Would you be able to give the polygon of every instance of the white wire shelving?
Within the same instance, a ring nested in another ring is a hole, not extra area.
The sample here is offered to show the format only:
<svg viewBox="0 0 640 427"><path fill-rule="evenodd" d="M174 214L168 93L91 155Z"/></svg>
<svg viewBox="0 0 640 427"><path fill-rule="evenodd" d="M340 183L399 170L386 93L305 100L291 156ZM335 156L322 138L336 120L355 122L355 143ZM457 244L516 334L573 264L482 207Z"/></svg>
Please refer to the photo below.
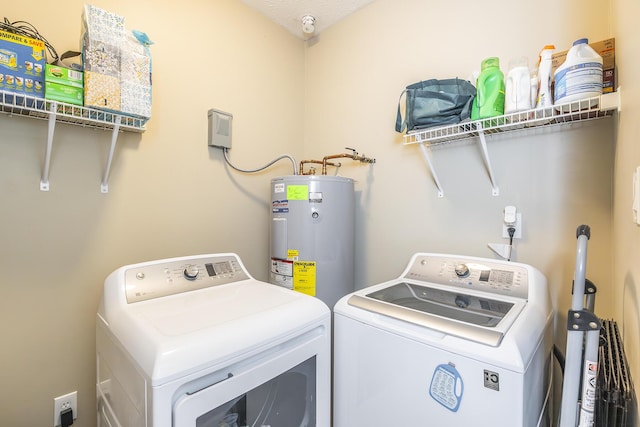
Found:
<svg viewBox="0 0 640 427"><path fill-rule="evenodd" d="M129 116L112 112L76 105L29 96L0 90L0 112L12 116L25 117L48 120L47 140L40 184L41 191L49 191L49 177L54 131L57 122L72 125L108 131L112 132L110 149L102 177L100 189L104 193L108 193L108 180L118 135L122 131L141 133L145 131L147 119Z"/></svg>
<svg viewBox="0 0 640 427"><path fill-rule="evenodd" d="M430 128L409 132L404 137L404 145L418 144L430 170L438 190L438 197L444 197L444 192L433 164L430 148L477 137L481 147L484 160L491 183L492 193L495 196L499 195L499 189L492 169L485 136L565 124L582 121L591 120L612 116L614 112L619 110L620 98L620 89L616 92L610 93L599 96L556 105L552 107L533 109L479 120L462 122L457 124Z"/></svg>

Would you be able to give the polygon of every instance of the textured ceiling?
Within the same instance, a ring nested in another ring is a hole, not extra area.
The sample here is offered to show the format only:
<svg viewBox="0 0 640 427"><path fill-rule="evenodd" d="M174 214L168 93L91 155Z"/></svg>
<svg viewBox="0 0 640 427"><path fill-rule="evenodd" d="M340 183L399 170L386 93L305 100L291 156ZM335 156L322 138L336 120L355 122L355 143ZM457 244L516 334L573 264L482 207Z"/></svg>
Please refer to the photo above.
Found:
<svg viewBox="0 0 640 427"><path fill-rule="evenodd" d="M373 2L375 0L240 0L250 7L262 13L276 23L282 26L296 36L302 39L307 39L319 34L328 27L366 5ZM306 15L312 15L315 19L315 32L312 34L305 34L302 29L302 18Z"/></svg>

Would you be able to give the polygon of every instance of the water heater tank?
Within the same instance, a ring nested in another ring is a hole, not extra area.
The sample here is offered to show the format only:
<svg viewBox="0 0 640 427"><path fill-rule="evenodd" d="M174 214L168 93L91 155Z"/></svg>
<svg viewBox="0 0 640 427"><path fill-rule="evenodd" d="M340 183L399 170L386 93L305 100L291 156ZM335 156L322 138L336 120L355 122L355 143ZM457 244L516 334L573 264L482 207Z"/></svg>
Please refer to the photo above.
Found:
<svg viewBox="0 0 640 427"><path fill-rule="evenodd" d="M310 295L318 297L332 309L336 302L343 296L354 291L354 181L348 178L323 175L296 175L276 178L271 181L270 277L270 282Z"/></svg>

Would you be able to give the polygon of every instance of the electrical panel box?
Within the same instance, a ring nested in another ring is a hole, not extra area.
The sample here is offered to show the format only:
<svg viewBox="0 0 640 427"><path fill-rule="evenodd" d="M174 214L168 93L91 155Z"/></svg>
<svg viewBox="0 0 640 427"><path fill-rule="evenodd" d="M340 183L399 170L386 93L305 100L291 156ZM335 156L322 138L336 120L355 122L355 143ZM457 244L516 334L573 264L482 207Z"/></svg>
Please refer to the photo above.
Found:
<svg viewBox="0 0 640 427"><path fill-rule="evenodd" d="M220 148L224 148L231 149L232 125L232 114L213 109L208 110L208 145Z"/></svg>

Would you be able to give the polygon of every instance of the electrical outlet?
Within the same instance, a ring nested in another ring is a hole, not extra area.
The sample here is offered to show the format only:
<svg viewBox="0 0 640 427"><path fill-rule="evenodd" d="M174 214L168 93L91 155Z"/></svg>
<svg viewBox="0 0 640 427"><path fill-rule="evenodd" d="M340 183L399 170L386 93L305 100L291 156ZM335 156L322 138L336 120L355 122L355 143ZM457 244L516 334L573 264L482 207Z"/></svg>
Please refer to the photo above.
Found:
<svg viewBox="0 0 640 427"><path fill-rule="evenodd" d="M515 229L514 238L515 239L521 239L522 237L522 218L521 213L516 213ZM509 238L508 229L509 228L506 223L503 222L503 226L502 235L503 238Z"/></svg>
<svg viewBox="0 0 640 427"><path fill-rule="evenodd" d="M72 409L73 413L73 420L77 419L78 414L77 409L77 391L61 396L54 398L54 427L61 426L61 412L67 409Z"/></svg>

